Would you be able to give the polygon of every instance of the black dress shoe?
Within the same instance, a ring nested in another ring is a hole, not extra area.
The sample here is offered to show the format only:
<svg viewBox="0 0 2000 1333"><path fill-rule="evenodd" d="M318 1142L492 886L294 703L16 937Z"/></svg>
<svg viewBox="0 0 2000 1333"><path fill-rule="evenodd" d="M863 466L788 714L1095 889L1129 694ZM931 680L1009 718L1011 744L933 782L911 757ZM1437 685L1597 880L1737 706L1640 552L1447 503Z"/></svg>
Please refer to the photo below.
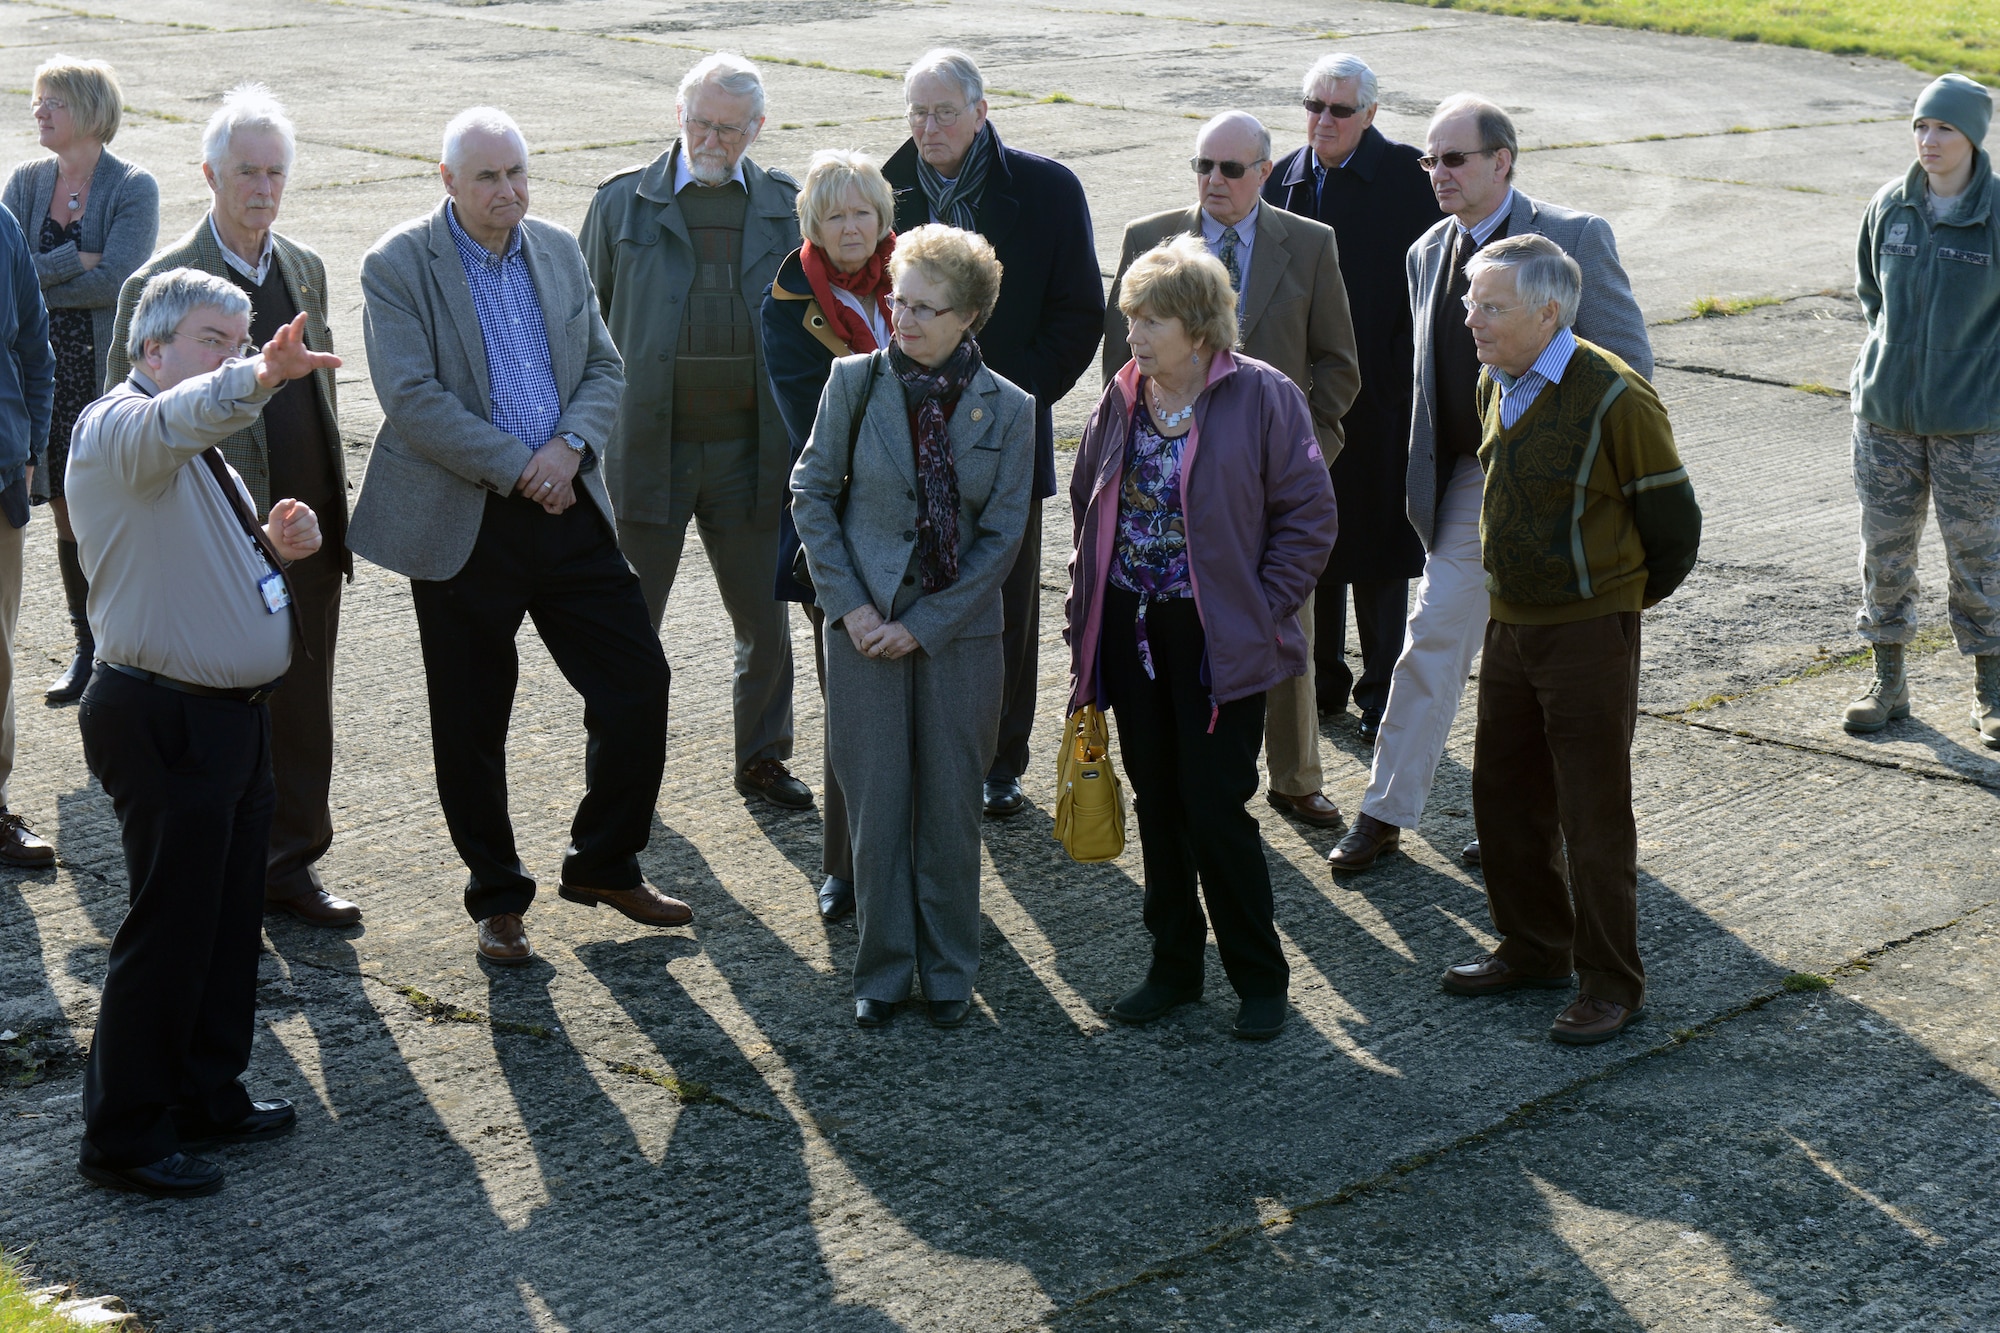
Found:
<svg viewBox="0 0 2000 1333"><path fill-rule="evenodd" d="M1358 728L1359 735L1362 740L1373 743L1378 739L1383 715L1381 710L1365 710L1361 713Z"/></svg>
<svg viewBox="0 0 2000 1333"><path fill-rule="evenodd" d="M338 897L320 887L309 887L305 892L283 899L266 899L264 912L288 914L308 924L331 929L339 929L359 924L362 915L358 905Z"/></svg>
<svg viewBox="0 0 2000 1333"><path fill-rule="evenodd" d="M1150 980L1115 1002L1106 1012L1113 1020L1130 1025L1143 1025L1153 1022L1180 1005L1198 1002L1201 997L1201 987L1179 988Z"/></svg>
<svg viewBox="0 0 2000 1333"><path fill-rule="evenodd" d="M954 1028L964 1024L971 1011L970 1001L960 1000L933 1000L928 1003L930 1021L934 1026L942 1028Z"/></svg>
<svg viewBox="0 0 2000 1333"><path fill-rule="evenodd" d="M1482 866L1482 861L1479 839L1475 839L1465 845L1461 852L1461 857L1464 863L1473 866Z"/></svg>
<svg viewBox="0 0 2000 1333"><path fill-rule="evenodd" d="M252 1101L250 1112L240 1120L227 1126L204 1122L177 1120L177 1131L184 1147L199 1147L222 1143L242 1143L262 1141L288 1135L296 1126L296 1110L287 1098Z"/></svg>
<svg viewBox="0 0 2000 1333"><path fill-rule="evenodd" d="M1242 1000L1237 1017L1232 1026L1232 1034L1240 1039L1251 1041L1268 1041L1279 1034L1285 1023L1287 1012L1286 997L1276 996L1246 998Z"/></svg>
<svg viewBox="0 0 2000 1333"><path fill-rule="evenodd" d="M831 922L844 918L854 910L854 889L852 881L829 875L818 891L818 907L823 920Z"/></svg>
<svg viewBox="0 0 2000 1333"><path fill-rule="evenodd" d="M856 1000L855 1017L857 1025L864 1028L877 1028L885 1026L891 1021L895 1012L895 1005L886 1001L864 998Z"/></svg>
<svg viewBox="0 0 2000 1333"><path fill-rule="evenodd" d="M76 702L86 689L93 673L93 658L91 652L80 647L67 666L45 689L45 701L52 704Z"/></svg>
<svg viewBox="0 0 2000 1333"><path fill-rule="evenodd" d="M1000 819L1008 818L1018 813L1025 806L1025 796L1017 777L990 777L984 782L983 793L984 812L987 818Z"/></svg>
<svg viewBox="0 0 2000 1333"><path fill-rule="evenodd" d="M734 784L739 793L747 797L759 798L782 809L802 810L813 808L814 799L810 789L789 771L784 763L774 758L766 758L752 763L735 775Z"/></svg>
<svg viewBox="0 0 2000 1333"><path fill-rule="evenodd" d="M204 1196L220 1191L225 1174L219 1164L182 1152L177 1152L156 1162L139 1167L117 1168L80 1163L79 1171L85 1178L105 1187L163 1198Z"/></svg>

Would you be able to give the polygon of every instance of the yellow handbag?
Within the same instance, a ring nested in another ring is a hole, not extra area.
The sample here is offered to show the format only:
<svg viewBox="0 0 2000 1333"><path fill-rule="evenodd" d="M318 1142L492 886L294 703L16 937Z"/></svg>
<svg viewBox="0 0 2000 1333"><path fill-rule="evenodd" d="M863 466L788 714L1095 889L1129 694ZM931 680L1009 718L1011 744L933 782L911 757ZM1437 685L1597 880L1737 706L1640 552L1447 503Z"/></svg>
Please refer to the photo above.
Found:
<svg viewBox="0 0 2000 1333"><path fill-rule="evenodd" d="M1110 758L1108 730L1104 713L1093 705L1085 705L1068 717L1059 756L1058 801L1054 821L1054 835L1074 861L1085 863L1113 860L1123 853L1126 841L1124 797Z"/></svg>

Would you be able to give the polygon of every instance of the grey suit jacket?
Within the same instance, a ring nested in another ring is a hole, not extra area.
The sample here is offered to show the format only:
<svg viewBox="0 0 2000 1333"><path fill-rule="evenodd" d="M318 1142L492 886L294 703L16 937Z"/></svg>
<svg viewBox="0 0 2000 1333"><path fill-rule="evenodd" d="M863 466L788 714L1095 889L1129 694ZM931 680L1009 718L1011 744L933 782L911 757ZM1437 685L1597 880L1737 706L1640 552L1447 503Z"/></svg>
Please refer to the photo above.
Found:
<svg viewBox="0 0 2000 1333"><path fill-rule="evenodd" d="M792 474L793 516L808 559L819 603L830 623L867 604L904 626L927 652L935 652L956 638L1002 633L1001 583L1013 565L1027 523L1035 466L1035 402L1029 394L983 367L962 396L948 426L959 488L959 578L951 586L926 595L917 576L915 455L903 392L884 355L844 357L834 362L810 437ZM847 448L852 417L869 374L880 363L852 455ZM848 494L843 515L839 501L844 486Z"/></svg>
<svg viewBox="0 0 2000 1333"><path fill-rule="evenodd" d="M1281 370L1306 395L1321 449L1329 466L1345 443L1341 422L1360 389L1359 359L1335 236L1329 226L1266 204L1256 214L1256 240L1242 302L1238 349ZM1197 206L1150 215L1127 224L1118 271L1107 303L1102 361L1106 384L1130 359L1126 318L1118 305L1123 276L1134 260L1163 241L1179 234L1201 235L1199 210Z"/></svg>
<svg viewBox="0 0 2000 1333"><path fill-rule="evenodd" d="M1576 260L1582 271L1582 297L1574 327L1575 335L1612 351L1650 380L1654 364L1645 322L1618 257L1614 234L1602 217L1533 200L1516 189L1506 231L1510 237L1536 232L1555 242ZM1405 259L1415 335L1414 398L1407 482L1407 507L1410 520L1428 552L1434 546L1437 509L1440 499L1435 439L1436 374L1432 345L1433 317L1453 241L1456 219L1447 216L1414 242Z"/></svg>
<svg viewBox="0 0 2000 1333"><path fill-rule="evenodd" d="M462 568L479 534L487 493L510 494L534 447L491 425L490 381L481 328L442 203L431 215L408 222L383 237L363 258L364 334L372 382L384 416L349 527L348 546L364 558L415 580L447 580ZM524 255L539 294L553 370L564 408L555 433L574 432L601 456L613 425L624 384L623 365L602 320L575 236L555 224L531 217L521 223ZM578 473L582 493L610 526L613 514L598 468Z"/></svg>

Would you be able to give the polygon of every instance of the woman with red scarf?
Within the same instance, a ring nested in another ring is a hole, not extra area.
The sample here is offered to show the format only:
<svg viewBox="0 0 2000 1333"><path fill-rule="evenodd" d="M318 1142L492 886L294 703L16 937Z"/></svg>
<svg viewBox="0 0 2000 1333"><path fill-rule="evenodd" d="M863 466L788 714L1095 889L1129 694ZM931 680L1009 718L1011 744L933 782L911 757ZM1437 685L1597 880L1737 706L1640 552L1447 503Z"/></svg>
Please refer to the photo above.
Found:
<svg viewBox="0 0 2000 1333"><path fill-rule="evenodd" d="M893 193L874 158L854 150L822 150L814 154L796 202L804 245L784 261L774 282L765 292L761 312L765 363L796 464L812 428L820 399L835 358L885 349L890 341L888 259L895 246ZM825 746L821 794L824 834L819 910L826 921L839 920L854 906L852 856L847 837L845 800ZM795 576L801 547L788 507L781 520L776 598L802 603L814 631L817 671L822 697L825 691L824 620L810 584Z"/></svg>

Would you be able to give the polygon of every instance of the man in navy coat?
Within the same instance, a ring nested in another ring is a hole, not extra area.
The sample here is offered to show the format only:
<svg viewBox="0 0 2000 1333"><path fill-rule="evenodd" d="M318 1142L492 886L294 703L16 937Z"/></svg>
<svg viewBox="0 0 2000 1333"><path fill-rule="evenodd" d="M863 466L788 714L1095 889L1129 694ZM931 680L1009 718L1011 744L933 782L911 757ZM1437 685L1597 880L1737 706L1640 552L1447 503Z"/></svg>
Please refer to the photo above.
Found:
<svg viewBox="0 0 2000 1333"><path fill-rule="evenodd" d="M1303 80L1308 144L1279 161L1264 188L1265 201L1333 227L1361 363L1361 389L1342 421L1346 444L1330 467L1339 508L1339 538L1318 586L1315 670L1321 712L1343 713L1350 699L1359 707L1361 736L1374 739L1387 698L1391 673L1402 646L1409 580L1422 573L1424 550L1406 515L1405 486L1412 400L1413 327L1403 261L1410 246L1443 216L1414 146L1393 142L1372 126L1378 107L1376 74L1354 55L1334 54L1319 59ZM1358 682L1345 660L1346 601L1351 586L1364 666Z"/></svg>
<svg viewBox="0 0 2000 1333"><path fill-rule="evenodd" d="M904 76L911 137L885 164L884 173L896 194L895 229L900 233L932 221L978 232L992 244L1004 269L998 305L977 338L987 367L1035 397L1037 450L1033 501L1017 561L1003 585L1005 682L998 750L985 784L984 805L988 817L1007 818L1023 808L1020 774L1026 769L1036 700L1043 500L1056 492L1052 408L1090 367L1102 332L1105 304L1089 209L1081 184L1070 170L1051 159L1005 146L988 120L982 75L968 55L941 48L922 55Z"/></svg>

